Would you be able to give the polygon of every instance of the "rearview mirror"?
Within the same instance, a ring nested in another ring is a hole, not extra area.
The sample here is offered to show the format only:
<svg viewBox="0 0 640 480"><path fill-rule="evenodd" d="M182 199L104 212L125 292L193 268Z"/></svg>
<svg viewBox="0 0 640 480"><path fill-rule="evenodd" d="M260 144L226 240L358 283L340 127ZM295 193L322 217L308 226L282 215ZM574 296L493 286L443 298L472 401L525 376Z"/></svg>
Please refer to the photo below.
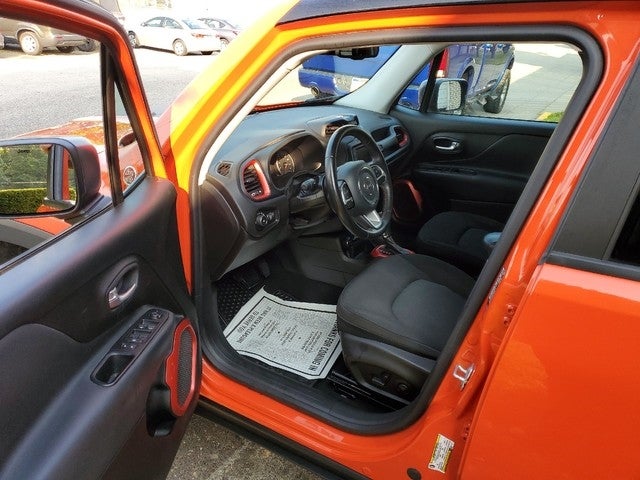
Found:
<svg viewBox="0 0 640 480"><path fill-rule="evenodd" d="M374 58L378 56L379 52L379 47L358 47L360 48L339 49L330 53L340 58L347 58L355 60L362 60L368 58Z"/></svg>
<svg viewBox="0 0 640 480"><path fill-rule="evenodd" d="M79 137L57 138L42 137L9 140L0 142L0 216L27 216L50 215L62 218L69 218L84 210L99 198L100 178L100 168L96 148L86 140Z"/></svg>
<svg viewBox="0 0 640 480"><path fill-rule="evenodd" d="M431 100L429 111L440 113L454 114L461 115L465 106L467 89L467 81L463 79L458 79L440 78L436 80L433 94Z"/></svg>

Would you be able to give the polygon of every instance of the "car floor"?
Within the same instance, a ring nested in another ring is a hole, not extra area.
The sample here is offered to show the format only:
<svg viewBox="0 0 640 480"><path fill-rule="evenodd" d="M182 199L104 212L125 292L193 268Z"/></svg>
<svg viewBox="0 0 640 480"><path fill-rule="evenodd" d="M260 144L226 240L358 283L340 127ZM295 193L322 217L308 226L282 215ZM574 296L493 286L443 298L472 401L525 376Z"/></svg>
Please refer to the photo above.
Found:
<svg viewBox="0 0 640 480"><path fill-rule="evenodd" d="M279 258L273 255L267 255L225 275L216 284L218 304L218 317L223 331L243 305L247 302L262 288L269 293L284 300L302 302L336 305L342 289L337 286L310 279L290 267L285 268ZM266 364L249 357L243 357L249 361L273 372L277 372L282 380L288 384L290 388L295 388L329 396L359 410L374 413L383 413L395 410L404 406L361 388L355 383L340 354L326 378L318 380L307 380L297 375Z"/></svg>

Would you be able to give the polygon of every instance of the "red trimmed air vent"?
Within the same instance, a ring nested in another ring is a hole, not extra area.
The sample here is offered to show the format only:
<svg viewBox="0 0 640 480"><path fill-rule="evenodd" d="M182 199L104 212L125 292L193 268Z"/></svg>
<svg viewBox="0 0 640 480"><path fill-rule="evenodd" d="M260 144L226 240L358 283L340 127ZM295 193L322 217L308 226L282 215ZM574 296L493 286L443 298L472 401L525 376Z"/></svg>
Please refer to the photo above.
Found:
<svg viewBox="0 0 640 480"><path fill-rule="evenodd" d="M257 160L252 160L243 167L242 176L243 188L246 194L249 195L252 200L257 201L264 200L270 196L270 189L266 177L260 164Z"/></svg>

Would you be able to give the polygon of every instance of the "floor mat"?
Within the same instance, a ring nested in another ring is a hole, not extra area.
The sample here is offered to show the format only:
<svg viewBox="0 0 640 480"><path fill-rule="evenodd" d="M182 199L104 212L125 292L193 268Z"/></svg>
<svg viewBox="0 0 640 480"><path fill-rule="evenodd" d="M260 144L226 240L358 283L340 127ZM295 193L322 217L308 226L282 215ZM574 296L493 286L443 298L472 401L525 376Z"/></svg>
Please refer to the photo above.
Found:
<svg viewBox="0 0 640 480"><path fill-rule="evenodd" d="M325 378L341 352L340 341L336 325L335 305L331 305L288 301L268 293L261 288L239 311L224 330L224 334L231 346L240 354L254 358L267 364L311 380Z"/></svg>

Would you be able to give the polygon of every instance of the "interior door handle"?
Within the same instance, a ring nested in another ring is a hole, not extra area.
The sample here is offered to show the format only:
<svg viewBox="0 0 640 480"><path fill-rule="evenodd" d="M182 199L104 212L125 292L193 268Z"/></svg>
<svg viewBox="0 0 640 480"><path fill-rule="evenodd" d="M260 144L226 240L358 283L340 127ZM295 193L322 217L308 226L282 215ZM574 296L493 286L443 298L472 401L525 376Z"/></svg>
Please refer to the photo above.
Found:
<svg viewBox="0 0 640 480"><path fill-rule="evenodd" d="M460 142L455 141L451 141L448 145L435 144L435 148L438 150L443 151L450 152L454 151L460 147Z"/></svg>
<svg viewBox="0 0 640 480"><path fill-rule="evenodd" d="M456 152L461 150L461 143L460 141L448 138L436 138L433 142L434 148L439 151L444 152L453 153L451 152Z"/></svg>
<svg viewBox="0 0 640 480"><path fill-rule="evenodd" d="M136 262L124 267L119 273L107 289L107 300L109 308L113 310L121 305L132 297L138 285L139 273L139 268Z"/></svg>
<svg viewBox="0 0 640 480"><path fill-rule="evenodd" d="M462 142L458 139L446 136L438 136L432 138L432 143L435 150L439 152L448 154L457 153L462 151Z"/></svg>

